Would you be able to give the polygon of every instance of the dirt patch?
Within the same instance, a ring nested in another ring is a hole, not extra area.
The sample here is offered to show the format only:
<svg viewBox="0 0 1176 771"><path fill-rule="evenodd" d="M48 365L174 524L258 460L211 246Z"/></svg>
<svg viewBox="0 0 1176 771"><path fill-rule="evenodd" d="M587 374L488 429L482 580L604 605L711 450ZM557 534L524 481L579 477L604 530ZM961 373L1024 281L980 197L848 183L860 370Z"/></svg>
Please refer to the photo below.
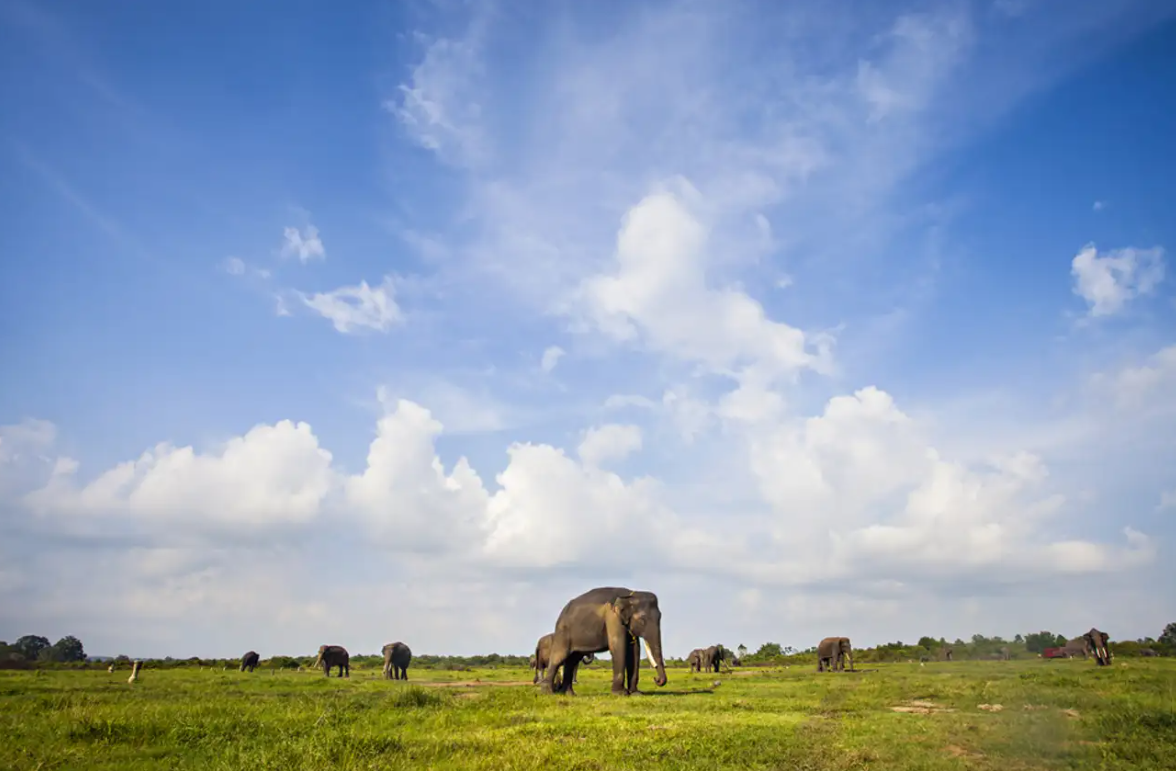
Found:
<svg viewBox="0 0 1176 771"><path fill-rule="evenodd" d="M977 708L984 711L993 712L999 712L1003 710L1003 706L999 704L979 704Z"/></svg>
<svg viewBox="0 0 1176 771"><path fill-rule="evenodd" d="M944 748L945 752L953 757L958 758L978 759L985 757L982 753L971 751L965 748L955 745L949 745Z"/></svg>
<svg viewBox="0 0 1176 771"><path fill-rule="evenodd" d="M922 700L912 700L900 705L892 706L891 710L895 712L914 714L927 714L953 712L956 710L928 701Z"/></svg>
<svg viewBox="0 0 1176 771"><path fill-rule="evenodd" d="M1033 711L1044 710L1048 709L1048 705L1034 705L1026 704L1022 706L1024 711Z"/></svg>
<svg viewBox="0 0 1176 771"><path fill-rule="evenodd" d="M1061 712L1070 718L1077 719L1081 717L1080 713L1074 709L1065 709Z"/></svg>

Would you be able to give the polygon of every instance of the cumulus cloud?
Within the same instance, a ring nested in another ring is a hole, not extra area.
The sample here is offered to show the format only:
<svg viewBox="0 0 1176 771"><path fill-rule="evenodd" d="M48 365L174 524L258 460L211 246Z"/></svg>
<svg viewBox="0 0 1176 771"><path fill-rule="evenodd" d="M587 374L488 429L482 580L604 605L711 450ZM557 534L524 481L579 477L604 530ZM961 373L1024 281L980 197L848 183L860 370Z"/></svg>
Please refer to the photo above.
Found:
<svg viewBox="0 0 1176 771"><path fill-rule="evenodd" d="M642 436L640 427L633 425L608 424L603 426L591 428L586 433L577 450L578 455L585 464L594 467L609 461L618 461L641 448Z"/></svg>
<svg viewBox="0 0 1176 771"><path fill-rule="evenodd" d="M1140 249L1128 247L1100 254L1092 242L1082 248L1072 260L1071 273L1074 281L1073 292L1084 299L1088 305L1088 315L1092 317L1110 316L1121 312L1131 300L1151 293L1164 277L1163 248Z"/></svg>
<svg viewBox="0 0 1176 771"><path fill-rule="evenodd" d="M314 225L309 224L302 228L287 226L283 232L283 243L279 253L283 257L296 257L304 264L314 259L325 259L326 255L325 249L318 230Z"/></svg>
<svg viewBox="0 0 1176 771"><path fill-rule="evenodd" d="M555 369L560 359L564 356L566 352L558 346L550 346L543 351L541 358L540 365L542 372L549 373Z"/></svg>
<svg viewBox="0 0 1176 771"><path fill-rule="evenodd" d="M308 307L329 321L338 332L345 334L353 334L364 329L386 332L404 320L404 316L395 299L395 290L392 276L388 276L378 285L372 288L364 279L357 285L340 287L332 291L308 295L297 291L296 296Z"/></svg>
<svg viewBox="0 0 1176 771"><path fill-rule="evenodd" d="M1172 395L1176 390L1176 345L1171 345L1160 350L1137 365L1128 365L1114 371L1098 373L1091 379L1095 394L1105 398L1120 411L1130 411L1143 416L1151 415L1156 412L1173 412L1176 408Z"/></svg>
<svg viewBox="0 0 1176 771"><path fill-rule="evenodd" d="M333 484L332 455L321 448L309 425L285 420L272 425L259 425L211 452L201 453L190 446L176 447L164 442L143 453L137 460L121 463L82 486L77 479L78 463L60 457L46 486L27 494L24 502L41 514L63 515L91 525L105 518L139 520L149 528L188 525L196 529L249 530L280 524L299 524L314 519Z"/></svg>

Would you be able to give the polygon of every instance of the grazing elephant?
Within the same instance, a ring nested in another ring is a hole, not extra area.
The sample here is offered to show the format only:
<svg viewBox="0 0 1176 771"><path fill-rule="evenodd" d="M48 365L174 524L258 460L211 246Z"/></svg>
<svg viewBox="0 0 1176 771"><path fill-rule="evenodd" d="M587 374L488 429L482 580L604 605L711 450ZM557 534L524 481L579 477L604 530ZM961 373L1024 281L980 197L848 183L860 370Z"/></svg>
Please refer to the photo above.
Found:
<svg viewBox="0 0 1176 771"><path fill-rule="evenodd" d="M1159 654L1154 650L1150 648L1139 648L1139 656L1144 657L1155 657Z"/></svg>
<svg viewBox="0 0 1176 771"><path fill-rule="evenodd" d="M953 649L950 647L941 648L941 657L946 661L952 661L953 657Z"/></svg>
<svg viewBox="0 0 1176 771"><path fill-rule="evenodd" d="M317 658L311 668L317 668L321 664L325 676L329 677L330 670L334 667L339 667L339 677L349 677L349 654L344 647L336 645L322 645L319 649Z"/></svg>
<svg viewBox="0 0 1176 771"><path fill-rule="evenodd" d="M239 671L243 672L247 669L252 673L259 662L259 654L254 651L249 651L242 656Z"/></svg>
<svg viewBox="0 0 1176 771"><path fill-rule="evenodd" d="M828 637L821 640L817 647L818 655L818 672L829 671L844 671L844 662L848 658L850 671L853 671L852 647L849 637Z"/></svg>
<svg viewBox="0 0 1176 771"><path fill-rule="evenodd" d="M1112 656L1108 647L1109 636L1104 632L1102 632L1093 627L1082 637L1084 637L1099 666L1107 666L1111 664Z"/></svg>
<svg viewBox="0 0 1176 771"><path fill-rule="evenodd" d="M541 673L546 670L550 657L551 644L554 637L554 633L548 633L539 638L536 644L535 653L530 657L531 666L535 671L533 678L533 684L537 684L540 680Z"/></svg>
<svg viewBox="0 0 1176 771"><path fill-rule="evenodd" d="M667 681L662 651L661 628L661 614L656 594L646 591L636 591L621 587L598 587L572 599L563 608L556 622L542 690L547 694L555 691L554 679L557 671L563 666L563 677L557 692L574 695L573 684L579 663L588 654L610 651L613 668L612 694L627 695L637 692L640 659L639 638L656 673L655 682L661 688Z"/></svg>
<svg viewBox="0 0 1176 771"><path fill-rule="evenodd" d="M720 666L728 659L729 652L720 645L714 645L702 650L701 664L705 667L707 671L720 672Z"/></svg>
<svg viewBox="0 0 1176 771"><path fill-rule="evenodd" d="M383 646L382 650L384 657L383 675L385 679L407 680L407 669L412 657L411 651L407 645L402 642L398 641Z"/></svg>
<svg viewBox="0 0 1176 771"><path fill-rule="evenodd" d="M691 673L703 671L703 664L705 649L699 648L691 651L687 658L687 661L690 667Z"/></svg>

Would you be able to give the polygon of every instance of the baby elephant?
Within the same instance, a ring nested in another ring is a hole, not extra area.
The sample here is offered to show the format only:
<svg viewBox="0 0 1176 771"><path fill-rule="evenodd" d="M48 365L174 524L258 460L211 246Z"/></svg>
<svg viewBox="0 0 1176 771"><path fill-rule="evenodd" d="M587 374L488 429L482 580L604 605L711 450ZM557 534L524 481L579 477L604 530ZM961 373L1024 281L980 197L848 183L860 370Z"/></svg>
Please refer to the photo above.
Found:
<svg viewBox="0 0 1176 771"><path fill-rule="evenodd" d="M383 650L384 659L383 676L387 679L407 680L407 671L412 655L408 646L402 642L398 641L384 645Z"/></svg>

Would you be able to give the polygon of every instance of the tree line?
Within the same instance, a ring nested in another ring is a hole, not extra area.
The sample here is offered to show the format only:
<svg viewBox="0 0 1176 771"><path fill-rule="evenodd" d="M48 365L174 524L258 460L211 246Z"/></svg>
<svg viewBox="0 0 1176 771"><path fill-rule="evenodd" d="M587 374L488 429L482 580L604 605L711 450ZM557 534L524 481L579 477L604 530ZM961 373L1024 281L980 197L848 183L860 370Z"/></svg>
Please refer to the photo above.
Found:
<svg viewBox="0 0 1176 771"><path fill-rule="evenodd" d="M1038 631L1006 640L999 636L973 635L970 640L923 637L910 644L898 641L865 648L854 647L855 662L889 662L940 658L949 647L955 660L993 658L1007 646L1011 658L1035 658L1047 648L1065 646L1067 637L1048 631ZM131 658L124 654L113 657L87 657L82 642L70 634L53 643L43 636L25 635L10 644L0 640L0 666L81 666L98 661L130 664ZM414 655L412 666L416 668L459 671L503 667L527 667L529 655L505 655L493 653L473 656ZM802 650L768 641L752 652L742 644L731 650L741 666L789 665L810 662L816 656L816 645ZM1163 656L1176 656L1176 622L1168 624L1157 638L1148 637L1135 640L1113 641L1108 645L1115 656L1140 656L1140 650L1148 648ZM240 658L166 658L142 660L153 668L208 667L214 668L238 667ZM261 666L272 669L310 668L316 655L298 656L276 655L263 660ZM381 668L384 662L381 654L351 655L352 668ZM668 658L667 665L685 665L685 658Z"/></svg>

